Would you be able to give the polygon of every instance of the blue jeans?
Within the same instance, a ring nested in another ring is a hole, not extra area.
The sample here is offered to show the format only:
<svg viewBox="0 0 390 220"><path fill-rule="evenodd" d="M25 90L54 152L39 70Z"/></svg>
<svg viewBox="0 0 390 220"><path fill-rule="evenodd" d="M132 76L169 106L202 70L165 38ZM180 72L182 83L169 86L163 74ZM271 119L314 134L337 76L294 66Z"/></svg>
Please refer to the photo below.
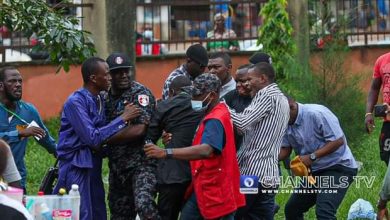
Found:
<svg viewBox="0 0 390 220"><path fill-rule="evenodd" d="M245 194L246 201L246 205L238 209L235 219L238 220L242 219L249 220L273 220L274 215L275 201L275 192L272 190L276 190L276 188L263 188L259 182L258 194ZM266 192L262 192L262 190L271 190Z"/></svg>
<svg viewBox="0 0 390 220"><path fill-rule="evenodd" d="M180 220L202 220L205 219L201 216L200 211L197 204L195 193L193 193L187 201L181 211ZM226 215L219 218L217 219L221 220L234 220L234 216L235 212Z"/></svg>

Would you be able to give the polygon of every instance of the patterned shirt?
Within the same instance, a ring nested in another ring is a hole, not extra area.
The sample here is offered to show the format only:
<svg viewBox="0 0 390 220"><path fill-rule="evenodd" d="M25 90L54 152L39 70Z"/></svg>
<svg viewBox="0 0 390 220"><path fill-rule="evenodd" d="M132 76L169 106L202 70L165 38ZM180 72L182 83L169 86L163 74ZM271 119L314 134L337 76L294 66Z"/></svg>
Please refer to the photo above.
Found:
<svg viewBox="0 0 390 220"><path fill-rule="evenodd" d="M287 99L274 82L257 92L250 105L241 113L237 113L233 110L230 110L232 119L234 124L240 131L244 132L244 137L242 145L237 154L241 175L255 175L259 177L259 181L267 185L275 185L279 183L278 161L278 157L284 134L287 128L289 117L289 107Z"/></svg>
<svg viewBox="0 0 390 220"><path fill-rule="evenodd" d="M225 29L223 33L219 33L214 30L207 33L207 39L227 39L223 41L218 41L208 42L207 45L207 50L211 52L224 51L232 50L231 49L231 47L239 47L238 41L236 40L230 40L233 38L237 38L236 34L233 30L229 29Z"/></svg>
<svg viewBox="0 0 390 220"><path fill-rule="evenodd" d="M189 74L186 69L184 64L178 68L176 69L169 75L164 84L162 96L163 101L164 100L168 99L169 95L168 96L169 90L169 88L174 78L178 76L184 75L188 77L192 82L193 80L193 79Z"/></svg>
<svg viewBox="0 0 390 220"><path fill-rule="evenodd" d="M151 91L143 85L134 81L131 84L130 88L119 96L114 96L111 90L105 98L106 108L106 113L108 120L112 120L123 113L124 107L125 107L124 102L132 103L141 109L142 112L140 116L130 122L130 125L139 124L144 124L149 123L150 120L155 107L155 99ZM110 146L108 150L108 154L112 168L113 162L117 165L114 169L123 171L140 165L147 161L146 157L143 151L144 137L143 137L128 144L124 145Z"/></svg>

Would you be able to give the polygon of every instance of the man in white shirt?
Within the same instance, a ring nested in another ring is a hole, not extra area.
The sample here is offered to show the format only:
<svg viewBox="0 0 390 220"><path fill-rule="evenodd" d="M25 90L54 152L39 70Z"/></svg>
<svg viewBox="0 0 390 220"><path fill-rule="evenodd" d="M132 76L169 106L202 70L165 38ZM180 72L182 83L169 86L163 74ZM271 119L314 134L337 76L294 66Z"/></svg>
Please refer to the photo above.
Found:
<svg viewBox="0 0 390 220"><path fill-rule="evenodd" d="M20 203L6 196L7 195L0 194L0 207L1 219L27 220L33 220L32 216L28 213L27 209ZM6 170L9 157L10 153L9 151L10 151L9 147L6 142L0 140L0 176L3 176L5 170Z"/></svg>

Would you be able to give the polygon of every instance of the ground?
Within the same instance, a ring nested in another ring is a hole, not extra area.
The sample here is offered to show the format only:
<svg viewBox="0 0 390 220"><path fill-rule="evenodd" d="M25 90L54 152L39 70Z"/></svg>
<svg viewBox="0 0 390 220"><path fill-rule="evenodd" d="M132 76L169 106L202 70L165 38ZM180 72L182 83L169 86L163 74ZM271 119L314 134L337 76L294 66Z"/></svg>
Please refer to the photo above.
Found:
<svg viewBox="0 0 390 220"><path fill-rule="evenodd" d="M378 137L380 129L380 121L377 121L377 126L375 132L370 135L365 134L363 128L363 119L362 122L362 127L356 129L361 129L362 140L356 141L350 140L350 146L355 157L359 161L363 163L362 167L358 174L360 176L375 177L375 178L372 188L367 188L365 184L361 184L359 188L355 182L352 184L338 211L337 218L341 220L347 219L348 211L353 202L360 198L367 200L375 207L378 199L378 195L386 169L385 165L379 158ZM26 161L28 172L28 183L27 187L29 194L36 195L38 190L39 184L47 169L54 164L54 158L50 155L31 138L30 139L27 150ZM276 201L282 207L274 219L278 220L284 219L284 207L290 195L288 194L278 194ZM59 119L53 119L46 124L54 137L57 138L59 125ZM108 175L107 160L105 160L104 166L103 179L106 187L108 183ZM306 214L306 219L315 219L314 209L312 209ZM283 171L284 175L287 172Z"/></svg>

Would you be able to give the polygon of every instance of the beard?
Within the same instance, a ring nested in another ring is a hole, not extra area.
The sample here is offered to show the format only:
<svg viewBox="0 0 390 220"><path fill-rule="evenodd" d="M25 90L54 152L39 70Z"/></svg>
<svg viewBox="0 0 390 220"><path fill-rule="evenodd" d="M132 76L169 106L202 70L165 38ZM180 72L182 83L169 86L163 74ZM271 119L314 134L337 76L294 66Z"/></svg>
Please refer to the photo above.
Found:
<svg viewBox="0 0 390 220"><path fill-rule="evenodd" d="M15 95L10 92L6 87L5 89L5 95L7 99L13 102L15 101L19 101L21 98L22 94L20 95Z"/></svg>

